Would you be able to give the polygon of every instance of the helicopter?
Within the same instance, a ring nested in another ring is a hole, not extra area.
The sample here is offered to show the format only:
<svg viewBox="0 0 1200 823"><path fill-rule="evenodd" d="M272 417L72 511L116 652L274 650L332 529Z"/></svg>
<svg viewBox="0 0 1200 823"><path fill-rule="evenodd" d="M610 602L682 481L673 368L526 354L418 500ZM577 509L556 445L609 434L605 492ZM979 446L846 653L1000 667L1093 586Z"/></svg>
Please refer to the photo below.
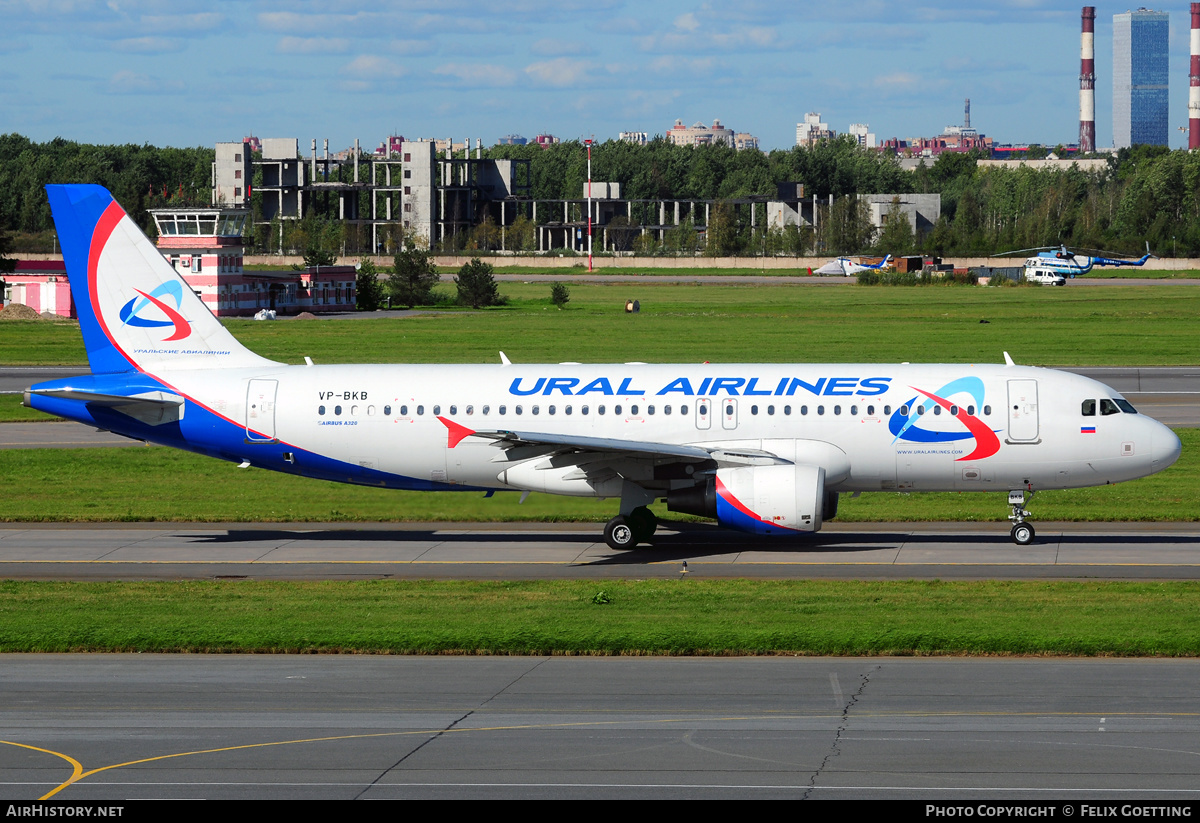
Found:
<svg viewBox="0 0 1200 823"><path fill-rule="evenodd" d="M1085 274L1095 266L1107 267L1142 266L1151 258L1157 259L1156 255L1150 253L1147 241L1145 255L1137 259L1123 259L1105 256L1103 252L1094 256L1073 251L1064 246L1027 249L1005 253L1014 255L1029 252L1038 252L1035 256L1028 257L1024 264L1026 277L1033 280L1035 274L1043 277L1047 274L1070 278Z"/></svg>

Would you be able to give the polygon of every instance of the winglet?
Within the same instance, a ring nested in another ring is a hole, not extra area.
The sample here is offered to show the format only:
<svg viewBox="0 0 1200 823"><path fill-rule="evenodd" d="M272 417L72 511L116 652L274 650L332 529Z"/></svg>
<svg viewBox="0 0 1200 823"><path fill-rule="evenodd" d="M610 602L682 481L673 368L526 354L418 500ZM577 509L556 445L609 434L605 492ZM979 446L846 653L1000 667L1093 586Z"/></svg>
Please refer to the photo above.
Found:
<svg viewBox="0 0 1200 823"><path fill-rule="evenodd" d="M1007 351L1003 352L1006 366L1014 366L1015 364L1011 357Z"/></svg>
<svg viewBox="0 0 1200 823"><path fill-rule="evenodd" d="M438 416L438 420L446 426L448 431L448 448L454 448L465 438L474 434L473 430L456 423L441 416Z"/></svg>

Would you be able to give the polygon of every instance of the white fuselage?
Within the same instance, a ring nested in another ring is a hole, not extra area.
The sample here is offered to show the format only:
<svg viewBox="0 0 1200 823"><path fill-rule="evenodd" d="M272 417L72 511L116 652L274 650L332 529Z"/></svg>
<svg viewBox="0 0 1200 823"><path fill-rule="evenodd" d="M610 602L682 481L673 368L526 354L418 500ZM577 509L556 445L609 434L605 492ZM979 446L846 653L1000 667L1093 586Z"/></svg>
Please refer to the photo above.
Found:
<svg viewBox="0 0 1200 823"><path fill-rule="evenodd" d="M797 463L818 462L827 472L827 488L833 491L1043 489L1101 485L1142 476L1165 467L1178 453L1178 438L1155 420L1132 412L1100 414L1096 402L1121 396L1097 381L1067 373L1026 367L925 365L634 365L509 365L293 366L213 372L185 371L157 375L190 400L247 429L243 442L230 446L225 435L215 435L223 457L307 475L301 458L291 465L273 465L279 444L369 471L366 479L342 478L354 482L379 483L377 472L426 484L612 496L611 490L581 485L547 467L523 472L512 469L539 456L500 451L488 438L467 436L451 446L447 421L475 432L509 431L765 451ZM970 433L968 413L995 434L994 448ZM190 446L206 452L203 433L187 429ZM941 396L955 406L943 408L929 397ZM1091 416L1081 412L1089 399L1095 407Z"/></svg>

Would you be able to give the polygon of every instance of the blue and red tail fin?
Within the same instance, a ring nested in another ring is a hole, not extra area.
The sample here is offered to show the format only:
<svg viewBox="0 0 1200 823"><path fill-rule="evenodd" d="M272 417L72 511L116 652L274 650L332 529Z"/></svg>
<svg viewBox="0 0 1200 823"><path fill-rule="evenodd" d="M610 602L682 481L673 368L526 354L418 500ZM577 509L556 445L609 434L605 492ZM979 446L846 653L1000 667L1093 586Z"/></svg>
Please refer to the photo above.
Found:
<svg viewBox="0 0 1200 823"><path fill-rule="evenodd" d="M198 368L264 366L273 363L246 350L219 321L106 190L97 185L49 185L47 190L91 369L98 374L137 371L152 372Z"/></svg>

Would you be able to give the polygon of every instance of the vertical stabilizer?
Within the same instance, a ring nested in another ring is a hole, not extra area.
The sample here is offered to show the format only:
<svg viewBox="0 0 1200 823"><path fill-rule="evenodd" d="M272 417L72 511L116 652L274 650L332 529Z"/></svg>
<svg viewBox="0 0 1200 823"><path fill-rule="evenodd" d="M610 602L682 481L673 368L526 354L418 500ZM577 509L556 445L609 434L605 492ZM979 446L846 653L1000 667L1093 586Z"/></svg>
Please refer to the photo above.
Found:
<svg viewBox="0 0 1200 823"><path fill-rule="evenodd" d="M273 363L246 350L219 321L105 189L95 185L49 185L47 189L91 369L95 374L134 371L154 372L179 369L265 366Z"/></svg>

